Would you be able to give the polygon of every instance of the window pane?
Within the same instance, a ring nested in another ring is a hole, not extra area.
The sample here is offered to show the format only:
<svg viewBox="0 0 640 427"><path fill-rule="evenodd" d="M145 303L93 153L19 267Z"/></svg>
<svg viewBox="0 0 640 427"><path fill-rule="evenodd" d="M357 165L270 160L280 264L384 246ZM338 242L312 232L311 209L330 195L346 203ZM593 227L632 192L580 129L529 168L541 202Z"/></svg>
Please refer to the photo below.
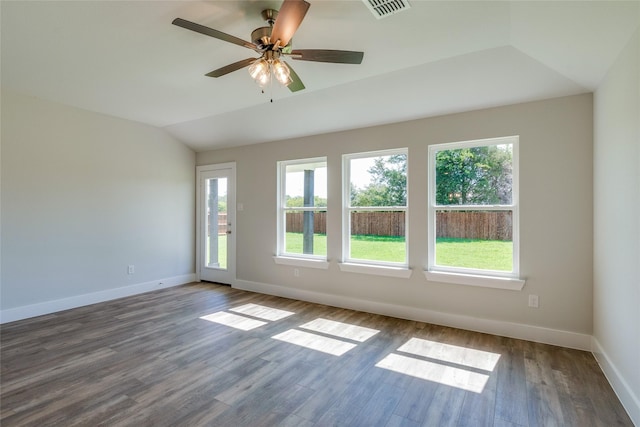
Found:
<svg viewBox="0 0 640 427"><path fill-rule="evenodd" d="M436 205L508 205L512 203L512 160L513 148L512 144L502 144L477 147L437 151L436 156Z"/></svg>
<svg viewBox="0 0 640 427"><path fill-rule="evenodd" d="M406 262L405 211L352 211L351 216L350 258L364 260L402 263Z"/></svg>
<svg viewBox="0 0 640 427"><path fill-rule="evenodd" d="M352 207L377 206L406 206L407 190L407 154L395 154L384 156L350 159L350 201Z"/></svg>
<svg viewBox="0 0 640 427"><path fill-rule="evenodd" d="M227 178L216 178L207 180L206 192L207 206L207 238L205 252L205 262L207 267L225 269L227 269Z"/></svg>
<svg viewBox="0 0 640 427"><path fill-rule="evenodd" d="M285 241L284 248L286 253L293 254L301 254L326 256L327 251L326 240L326 211L318 211L287 211L285 214Z"/></svg>
<svg viewBox="0 0 640 427"><path fill-rule="evenodd" d="M443 266L468 268L484 270L509 271L513 270L512 211L457 211L437 210L436 215L436 250L435 255L436 265Z"/></svg>
<svg viewBox="0 0 640 427"><path fill-rule="evenodd" d="M327 180L327 173L326 162L316 162L318 163L292 164L286 166L285 178L285 207L292 207L312 206L327 207L327 190L326 186Z"/></svg>

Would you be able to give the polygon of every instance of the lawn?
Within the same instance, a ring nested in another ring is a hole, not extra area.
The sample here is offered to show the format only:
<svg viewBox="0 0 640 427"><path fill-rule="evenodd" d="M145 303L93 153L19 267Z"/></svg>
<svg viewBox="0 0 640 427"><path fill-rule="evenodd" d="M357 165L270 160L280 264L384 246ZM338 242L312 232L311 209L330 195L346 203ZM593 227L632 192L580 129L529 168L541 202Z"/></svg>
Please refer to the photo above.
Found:
<svg viewBox="0 0 640 427"><path fill-rule="evenodd" d="M436 261L437 265L446 266L454 266L479 269L503 271L512 271L512 250L513 246L511 241L481 240L465 239L443 238L436 239Z"/></svg>
<svg viewBox="0 0 640 427"><path fill-rule="evenodd" d="M358 235L352 236L351 245L352 258L381 261L400 262L404 262L405 256L405 248L404 239L397 237ZM303 253L302 233L287 233L286 238L286 251L289 253ZM319 255L326 255L326 235L322 234L314 234L314 254Z"/></svg>
<svg viewBox="0 0 640 427"><path fill-rule="evenodd" d="M489 270L512 271L512 241L500 241L442 238L436 240L436 261L439 266L454 266ZM354 235L351 239L351 257L357 259L394 262L405 262L405 245L404 238L400 237ZM287 233L286 238L287 253L302 253L302 233ZM326 255L326 234L314 234L314 254L321 255Z"/></svg>
<svg viewBox="0 0 640 427"><path fill-rule="evenodd" d="M209 238L207 235L205 259L209 261L217 261L219 264L219 268L223 269L227 268L227 234L222 234L218 236L218 260L209 260Z"/></svg>

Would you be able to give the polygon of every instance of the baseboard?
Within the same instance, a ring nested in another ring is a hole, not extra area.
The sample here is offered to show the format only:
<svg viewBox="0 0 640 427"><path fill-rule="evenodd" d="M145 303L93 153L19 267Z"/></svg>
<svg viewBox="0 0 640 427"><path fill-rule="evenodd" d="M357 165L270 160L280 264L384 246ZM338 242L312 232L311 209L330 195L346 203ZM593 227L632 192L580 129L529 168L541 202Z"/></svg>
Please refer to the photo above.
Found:
<svg viewBox="0 0 640 427"><path fill-rule="evenodd" d="M531 341L587 351L591 350L591 335L521 324L485 319L412 307L402 306L335 295L297 289L275 285L241 280L236 280L233 287L244 290L306 301L344 308L435 324Z"/></svg>
<svg viewBox="0 0 640 427"><path fill-rule="evenodd" d="M53 313L56 312L102 302L139 294L151 291L180 285L192 282L196 280L195 273L177 276L110 289L56 300L8 309L0 311L0 324Z"/></svg>
<svg viewBox="0 0 640 427"><path fill-rule="evenodd" d="M635 425L640 427L640 397L636 395L602 347L596 338L592 337L592 352L598 363L616 394Z"/></svg>

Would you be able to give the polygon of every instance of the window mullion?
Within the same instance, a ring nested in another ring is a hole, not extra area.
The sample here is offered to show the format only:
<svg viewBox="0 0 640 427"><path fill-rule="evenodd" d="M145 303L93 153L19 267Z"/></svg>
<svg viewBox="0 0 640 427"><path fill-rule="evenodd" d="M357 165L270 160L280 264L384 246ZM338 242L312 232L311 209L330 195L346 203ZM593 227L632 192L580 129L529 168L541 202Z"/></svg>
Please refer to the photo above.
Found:
<svg viewBox="0 0 640 427"><path fill-rule="evenodd" d="M513 210L515 209L515 205L436 205L431 207L438 211L492 211Z"/></svg>
<svg viewBox="0 0 640 427"><path fill-rule="evenodd" d="M351 211L403 211L407 211L407 207L405 206L395 206L389 207L385 206L371 207L356 207L350 206L346 209L349 209Z"/></svg>
<svg viewBox="0 0 640 427"><path fill-rule="evenodd" d="M311 207L286 207L282 208L282 210L287 211L311 211L315 212L320 211L327 211L327 210L326 206L313 206Z"/></svg>

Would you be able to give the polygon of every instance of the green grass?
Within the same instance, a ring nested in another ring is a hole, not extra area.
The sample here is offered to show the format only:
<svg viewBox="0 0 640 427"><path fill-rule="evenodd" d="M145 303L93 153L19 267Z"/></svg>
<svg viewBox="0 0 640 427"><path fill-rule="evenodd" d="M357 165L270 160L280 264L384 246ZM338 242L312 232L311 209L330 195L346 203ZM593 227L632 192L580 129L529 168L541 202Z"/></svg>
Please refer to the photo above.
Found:
<svg viewBox="0 0 640 427"><path fill-rule="evenodd" d="M508 271L512 271L512 250L513 246L511 241L480 240L468 239L444 238L438 238L436 241L436 264L443 266L452 266L487 270Z"/></svg>
<svg viewBox="0 0 640 427"><path fill-rule="evenodd" d="M286 233L286 252L294 254L303 254L303 233ZM326 234L314 234L313 245L313 255L326 255L327 251Z"/></svg>
<svg viewBox="0 0 640 427"><path fill-rule="evenodd" d="M401 263L405 262L406 248L405 239L402 237L361 235L351 235L351 258L356 259L391 262L397 262Z"/></svg>
<svg viewBox="0 0 640 427"><path fill-rule="evenodd" d="M219 268L226 269L227 265L227 235L223 234L218 236L218 258ZM205 259L209 261L209 238L207 235L206 250Z"/></svg>
<svg viewBox="0 0 640 427"><path fill-rule="evenodd" d="M393 262L404 262L405 258L405 248L404 239L399 237L358 235L352 236L351 243L351 250L352 258L358 259L369 260ZM286 253L303 254L303 237L302 233L286 233ZM314 255L326 255L326 234L314 234Z"/></svg>
<svg viewBox="0 0 640 427"><path fill-rule="evenodd" d="M487 270L512 271L512 241L500 241L446 238L439 238L436 242L436 264L443 266L452 266ZM403 237L376 236L364 235L353 235L351 239L351 258L356 259L392 262L405 262L405 241ZM302 233L286 233L286 253L302 254ZM326 255L326 234L314 234L314 255Z"/></svg>

